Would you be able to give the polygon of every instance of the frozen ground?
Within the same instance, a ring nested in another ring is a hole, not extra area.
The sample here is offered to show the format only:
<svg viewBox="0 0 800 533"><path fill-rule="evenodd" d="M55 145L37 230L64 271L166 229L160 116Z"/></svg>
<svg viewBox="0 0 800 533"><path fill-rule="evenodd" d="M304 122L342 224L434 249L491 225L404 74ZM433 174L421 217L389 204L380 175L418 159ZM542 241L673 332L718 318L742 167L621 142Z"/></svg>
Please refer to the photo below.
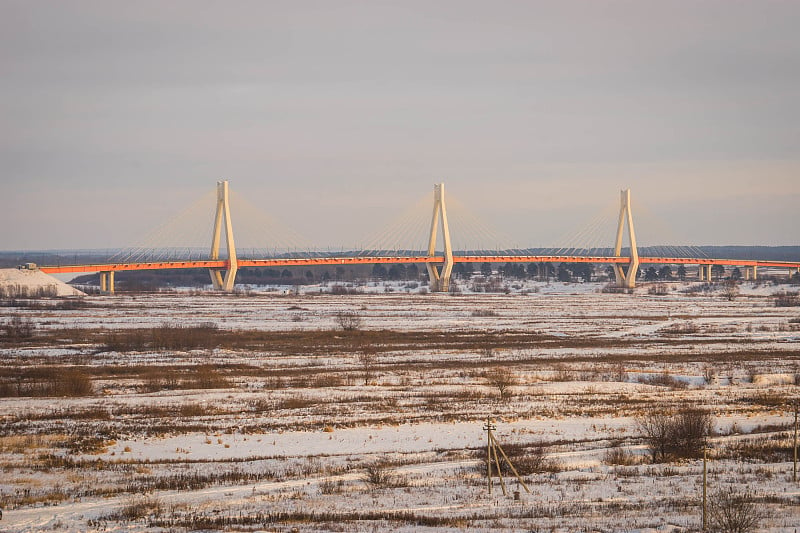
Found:
<svg viewBox="0 0 800 533"><path fill-rule="evenodd" d="M4 512L0 531L151 531L221 530L244 531L505 530L556 531L697 531L700 524L701 460L685 459L652 465L635 418L692 404L714 414L709 481L711 492L730 487L747 492L764 512L760 531L793 531L800 526L800 487L791 481L791 401L799 395L795 380L800 349L800 308L776 308L772 296L780 287L749 284L730 302L718 291L686 291L690 284L676 284L663 296L650 295L644 286L634 294L603 294L597 284L526 284L508 294L422 295L399 284L369 286L369 294L341 296L319 295L319 287L306 287L300 294L255 290L232 296L189 292L89 298L78 308L0 308L0 321L12 314L35 325L36 336L0 344L6 396L0 400L0 498ZM486 435L482 428L488 415L496 422L498 439L522 460L544 453L545 463L523 477L532 491L519 501L503 496L497 477L490 496L479 467ZM166 324L196 325L198 335L216 335L209 345L187 349L132 348L111 333L158 330ZM91 390L54 397L35 392L72 371L90 379ZM502 369L512 376L511 391L501 398L492 374ZM340 312L354 313L362 321L353 332L339 329Z"/></svg>

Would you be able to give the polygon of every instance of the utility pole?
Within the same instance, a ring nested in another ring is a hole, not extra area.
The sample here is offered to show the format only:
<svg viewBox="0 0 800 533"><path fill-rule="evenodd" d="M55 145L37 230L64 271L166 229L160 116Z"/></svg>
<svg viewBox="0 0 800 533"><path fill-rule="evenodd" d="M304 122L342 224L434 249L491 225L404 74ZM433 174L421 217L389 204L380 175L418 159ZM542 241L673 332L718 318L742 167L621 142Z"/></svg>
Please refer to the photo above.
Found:
<svg viewBox="0 0 800 533"><path fill-rule="evenodd" d="M487 417L486 424L482 427L487 433L487 475L489 496L492 494L492 460L494 460L501 485L502 490L504 495L508 495L505 483L502 474L501 464L499 459L498 450L522 487L530 494L530 490L504 451L492 432L497 429L492 423L490 417ZM515 495L515 500L518 496L518 491Z"/></svg>

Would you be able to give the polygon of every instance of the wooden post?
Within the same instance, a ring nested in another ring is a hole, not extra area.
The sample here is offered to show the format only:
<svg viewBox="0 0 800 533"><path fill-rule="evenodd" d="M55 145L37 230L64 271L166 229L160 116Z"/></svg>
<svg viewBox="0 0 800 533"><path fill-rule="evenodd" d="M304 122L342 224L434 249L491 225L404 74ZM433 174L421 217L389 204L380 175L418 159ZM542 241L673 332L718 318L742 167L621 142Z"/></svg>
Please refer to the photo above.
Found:
<svg viewBox="0 0 800 533"><path fill-rule="evenodd" d="M702 503L702 531L707 531L707 448L704 443L703 456L703 480Z"/></svg>
<svg viewBox="0 0 800 533"><path fill-rule="evenodd" d="M797 474L798 452L798 402L799 401L795 400L794 407L794 428L793 451L793 482L797 483Z"/></svg>
<svg viewBox="0 0 800 533"><path fill-rule="evenodd" d="M497 428L491 424L491 418L487 415L487 420L485 426L484 424L483 429L487 431L487 473L488 491L490 496L492 493L492 468L491 464L492 458L492 430Z"/></svg>
<svg viewBox="0 0 800 533"><path fill-rule="evenodd" d="M497 469L498 475L500 480L501 486L502 491L504 496L508 495L505 483L502 475L502 471L497 452L497 447L496 447L494 438L492 435L492 450Z"/></svg>
<svg viewBox="0 0 800 533"><path fill-rule="evenodd" d="M513 464L507 456L502 448L493 436L492 437L495 445L497 449L499 449L502 455L509 465L509 466L519 482L528 493L531 493L528 487L522 479L522 478L517 471Z"/></svg>

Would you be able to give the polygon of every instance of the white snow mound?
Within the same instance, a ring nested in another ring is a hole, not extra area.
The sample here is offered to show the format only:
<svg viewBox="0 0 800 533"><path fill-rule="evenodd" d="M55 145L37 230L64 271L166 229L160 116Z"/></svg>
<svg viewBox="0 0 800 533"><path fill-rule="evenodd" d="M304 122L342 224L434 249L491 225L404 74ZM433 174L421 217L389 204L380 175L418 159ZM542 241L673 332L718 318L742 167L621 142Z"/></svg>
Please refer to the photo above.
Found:
<svg viewBox="0 0 800 533"><path fill-rule="evenodd" d="M49 296L53 295L58 296L85 296L85 293L76 289L61 281L45 273L38 270L32 270L11 268L9 269L0 269L0 293L4 293L12 296L24 297L25 295L34 296L38 294Z"/></svg>

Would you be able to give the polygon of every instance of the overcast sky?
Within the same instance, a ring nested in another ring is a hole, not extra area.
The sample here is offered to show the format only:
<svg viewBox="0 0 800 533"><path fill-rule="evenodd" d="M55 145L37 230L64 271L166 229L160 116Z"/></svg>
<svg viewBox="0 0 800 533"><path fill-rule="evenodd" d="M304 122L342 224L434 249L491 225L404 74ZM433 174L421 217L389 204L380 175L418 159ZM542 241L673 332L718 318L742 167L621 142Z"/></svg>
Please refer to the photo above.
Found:
<svg viewBox="0 0 800 533"><path fill-rule="evenodd" d="M0 0L0 170L3 184L0 217L0 249L126 247L227 177L236 191L320 245L354 243L428 193L437 181L481 218L525 245L547 245L570 228L577 229L631 186L635 201L645 205L688 244L798 244L800 193L800 1L646 1L318 1L189 2Z"/></svg>

